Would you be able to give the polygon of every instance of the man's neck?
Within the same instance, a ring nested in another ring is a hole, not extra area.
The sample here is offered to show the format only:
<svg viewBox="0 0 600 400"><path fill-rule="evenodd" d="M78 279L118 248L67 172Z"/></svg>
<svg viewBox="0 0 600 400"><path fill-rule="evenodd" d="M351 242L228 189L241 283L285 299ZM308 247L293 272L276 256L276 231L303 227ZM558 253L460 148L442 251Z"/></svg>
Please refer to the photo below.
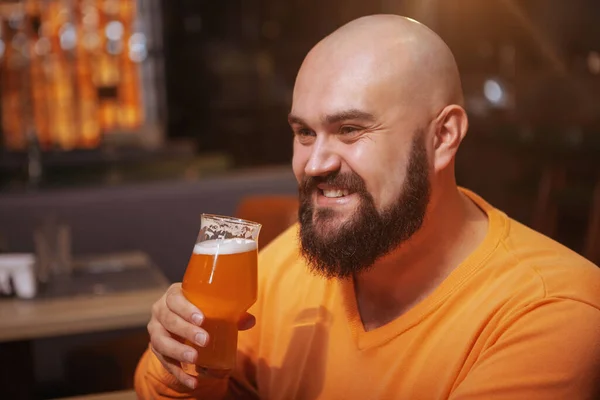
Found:
<svg viewBox="0 0 600 400"><path fill-rule="evenodd" d="M399 317L433 292L441 283L483 240L487 232L487 216L468 198L457 189L443 195L443 200L431 205L422 228L408 241L397 250L378 261L370 270L355 277L355 291L358 308L366 331L373 330Z"/></svg>

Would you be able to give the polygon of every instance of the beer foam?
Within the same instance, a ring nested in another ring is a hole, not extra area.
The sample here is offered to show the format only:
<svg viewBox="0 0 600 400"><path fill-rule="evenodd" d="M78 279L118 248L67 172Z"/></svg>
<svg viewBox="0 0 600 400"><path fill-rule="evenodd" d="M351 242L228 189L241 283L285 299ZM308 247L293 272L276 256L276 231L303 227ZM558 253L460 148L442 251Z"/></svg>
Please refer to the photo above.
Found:
<svg viewBox="0 0 600 400"><path fill-rule="evenodd" d="M203 241L196 244L193 251L194 254L211 255L220 254L218 255L234 254L252 251L256 249L257 245L256 241L249 239L241 239L236 238L232 239L216 239Z"/></svg>

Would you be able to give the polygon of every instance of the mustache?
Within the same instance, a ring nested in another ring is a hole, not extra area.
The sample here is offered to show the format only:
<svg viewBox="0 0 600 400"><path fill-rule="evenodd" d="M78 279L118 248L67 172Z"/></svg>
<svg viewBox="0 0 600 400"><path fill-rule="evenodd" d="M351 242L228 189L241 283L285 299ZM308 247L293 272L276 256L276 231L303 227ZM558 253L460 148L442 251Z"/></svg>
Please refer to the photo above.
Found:
<svg viewBox="0 0 600 400"><path fill-rule="evenodd" d="M309 176L304 178L299 185L299 192L302 194L309 194L315 190L319 184L326 184L348 190L352 192L367 193L365 182L359 175L353 172L348 173L334 173L324 176Z"/></svg>

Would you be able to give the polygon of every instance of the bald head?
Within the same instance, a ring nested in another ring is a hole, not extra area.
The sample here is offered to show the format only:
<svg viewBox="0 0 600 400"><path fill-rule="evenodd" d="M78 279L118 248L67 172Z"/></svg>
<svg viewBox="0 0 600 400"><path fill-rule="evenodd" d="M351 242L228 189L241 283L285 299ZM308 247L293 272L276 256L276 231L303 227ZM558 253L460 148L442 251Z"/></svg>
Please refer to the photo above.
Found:
<svg viewBox="0 0 600 400"><path fill-rule="evenodd" d="M298 96L306 94L306 89L314 92L318 87L329 92L340 89L344 97L358 95L359 90L362 94L376 95L396 106L401 106L415 118L429 119L446 106L452 104L462 105L463 97L458 69L451 51L439 36L422 24L408 18L392 15L375 15L357 19L343 26L319 42L308 54L299 72L294 93L294 101L299 100ZM342 99L329 99L334 102Z"/></svg>
<svg viewBox="0 0 600 400"><path fill-rule="evenodd" d="M294 134L293 170L300 184L301 204L301 237L303 254L311 264L328 276L355 276L371 267L381 257L410 239L424 224L426 213L441 204L448 208L448 199L456 199L459 195L454 176L454 158L459 145L468 128L468 119L462 106L462 92L456 64L450 50L436 34L418 22L398 16L379 15L358 19L342 27L321 41L309 52L298 73L289 121ZM438 215L448 215L443 209Z"/></svg>

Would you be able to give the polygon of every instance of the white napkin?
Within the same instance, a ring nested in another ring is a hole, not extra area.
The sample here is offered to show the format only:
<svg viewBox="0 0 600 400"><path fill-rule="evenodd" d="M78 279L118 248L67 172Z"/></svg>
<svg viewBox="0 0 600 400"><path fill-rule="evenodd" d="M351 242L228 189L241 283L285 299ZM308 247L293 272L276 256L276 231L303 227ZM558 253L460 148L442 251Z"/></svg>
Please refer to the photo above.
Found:
<svg viewBox="0 0 600 400"><path fill-rule="evenodd" d="M0 293L8 295L13 294L13 289L17 296L23 298L30 298L35 297L37 290L37 281L35 271L35 256L32 254L5 253L7 254L0 254Z"/></svg>

